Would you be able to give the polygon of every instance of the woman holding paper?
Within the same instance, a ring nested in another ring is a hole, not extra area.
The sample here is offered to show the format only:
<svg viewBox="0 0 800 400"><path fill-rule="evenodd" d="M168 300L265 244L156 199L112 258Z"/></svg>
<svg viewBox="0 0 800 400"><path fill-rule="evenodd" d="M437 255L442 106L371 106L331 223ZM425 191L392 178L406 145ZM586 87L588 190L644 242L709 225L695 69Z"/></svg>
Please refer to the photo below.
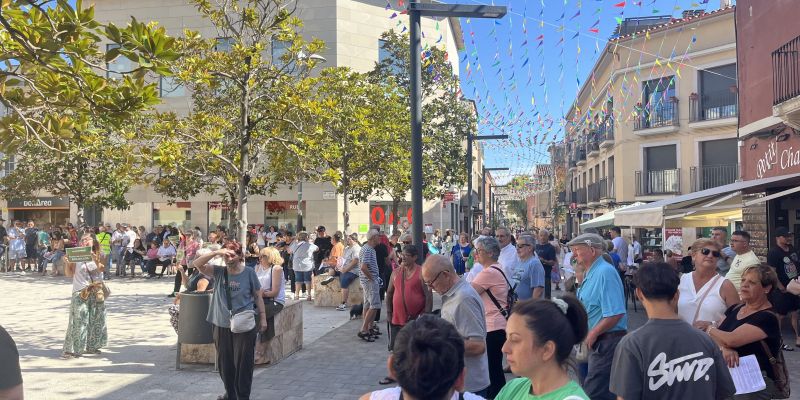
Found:
<svg viewBox="0 0 800 400"><path fill-rule="evenodd" d="M761 265L747 268L742 275L741 296L743 303L729 307L725 312L725 318L717 325L717 321L713 321L706 330L711 337L722 349L724 357L730 368L738 366L740 357L755 355L767 387L761 391L734 396L735 399L771 399L775 391L775 375L769 360L774 354L777 358L781 351L781 336L777 317L772 311L772 305L767 297L777 286L777 276L769 266Z"/></svg>
<svg viewBox="0 0 800 400"><path fill-rule="evenodd" d="M85 353L96 354L101 353L99 349L107 345L107 334L104 296L102 288L104 266L100 261L100 244L91 234L84 234L79 243L81 247L91 247L91 261L79 261L67 259L65 271L66 276L72 277L72 295L70 307L69 321L62 353L62 359L78 357Z"/></svg>

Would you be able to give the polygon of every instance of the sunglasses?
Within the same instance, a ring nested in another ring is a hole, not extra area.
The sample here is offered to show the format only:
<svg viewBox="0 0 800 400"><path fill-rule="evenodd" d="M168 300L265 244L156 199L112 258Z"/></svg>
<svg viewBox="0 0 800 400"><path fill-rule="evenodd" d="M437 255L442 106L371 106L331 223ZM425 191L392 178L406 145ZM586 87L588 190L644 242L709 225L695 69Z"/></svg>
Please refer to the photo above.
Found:
<svg viewBox="0 0 800 400"><path fill-rule="evenodd" d="M719 251L713 250L707 248L703 248L702 250L701 248L701 254L705 256L708 256L710 253L713 257L717 258L721 257L721 253Z"/></svg>

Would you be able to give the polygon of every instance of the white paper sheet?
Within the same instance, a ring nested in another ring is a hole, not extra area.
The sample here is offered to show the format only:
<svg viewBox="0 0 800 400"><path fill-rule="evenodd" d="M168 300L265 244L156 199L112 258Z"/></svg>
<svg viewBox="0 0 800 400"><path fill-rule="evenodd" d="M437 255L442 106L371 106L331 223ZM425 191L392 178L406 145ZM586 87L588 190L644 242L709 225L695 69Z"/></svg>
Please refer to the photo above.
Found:
<svg viewBox="0 0 800 400"><path fill-rule="evenodd" d="M765 389L766 385L761 372L757 359L754 354L739 358L739 366L734 368L729 368L731 376L735 385L737 395L756 392Z"/></svg>

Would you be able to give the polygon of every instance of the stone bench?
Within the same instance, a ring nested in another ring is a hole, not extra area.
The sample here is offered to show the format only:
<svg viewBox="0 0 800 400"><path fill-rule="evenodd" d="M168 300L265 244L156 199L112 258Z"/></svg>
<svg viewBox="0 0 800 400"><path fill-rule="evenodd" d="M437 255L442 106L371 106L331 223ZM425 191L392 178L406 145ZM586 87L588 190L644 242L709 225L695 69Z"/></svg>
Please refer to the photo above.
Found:
<svg viewBox="0 0 800 400"><path fill-rule="evenodd" d="M329 277L328 275L313 276L314 300L314 306L331 307L335 307L341 304L342 297L340 284L340 280L336 279L327 285L322 285L321 282ZM363 290L358 278L349 285L348 305L363 304Z"/></svg>
<svg viewBox="0 0 800 400"><path fill-rule="evenodd" d="M256 365L275 364L301 349L303 342L303 301L287 300L282 311L274 317L275 329L276 334L274 338L264 343L256 342ZM181 363L214 364L216 356L214 343L198 345L186 344L181 344Z"/></svg>

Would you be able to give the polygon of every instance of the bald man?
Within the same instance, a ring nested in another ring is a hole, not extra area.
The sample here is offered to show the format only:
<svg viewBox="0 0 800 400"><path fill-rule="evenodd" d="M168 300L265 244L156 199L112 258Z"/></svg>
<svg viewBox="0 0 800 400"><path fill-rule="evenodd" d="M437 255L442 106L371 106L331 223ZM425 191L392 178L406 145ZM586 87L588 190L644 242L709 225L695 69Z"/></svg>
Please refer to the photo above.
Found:
<svg viewBox="0 0 800 400"><path fill-rule="evenodd" d="M470 284L459 278L450 259L443 255L430 255L423 265L422 274L423 280L428 287L442 295L441 317L455 326L464 340L465 350L464 360L466 369L465 384L465 390L476 394L485 397L489 386L488 360L486 350L486 326L483 303L480 297Z"/></svg>

